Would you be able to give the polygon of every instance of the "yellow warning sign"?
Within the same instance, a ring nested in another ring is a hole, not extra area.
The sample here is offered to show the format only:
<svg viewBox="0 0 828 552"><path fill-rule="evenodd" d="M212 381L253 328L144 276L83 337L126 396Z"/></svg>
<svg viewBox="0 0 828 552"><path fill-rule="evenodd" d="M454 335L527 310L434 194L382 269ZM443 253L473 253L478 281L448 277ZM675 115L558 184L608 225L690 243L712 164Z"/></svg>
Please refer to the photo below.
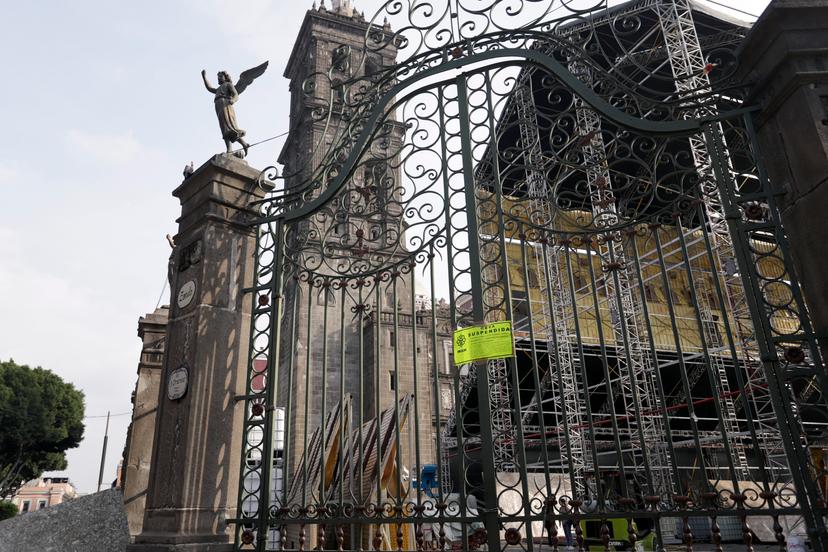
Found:
<svg viewBox="0 0 828 552"><path fill-rule="evenodd" d="M505 321L464 328L455 331L453 335L453 357L456 365L464 364L475 361L507 358L514 355L511 321Z"/></svg>

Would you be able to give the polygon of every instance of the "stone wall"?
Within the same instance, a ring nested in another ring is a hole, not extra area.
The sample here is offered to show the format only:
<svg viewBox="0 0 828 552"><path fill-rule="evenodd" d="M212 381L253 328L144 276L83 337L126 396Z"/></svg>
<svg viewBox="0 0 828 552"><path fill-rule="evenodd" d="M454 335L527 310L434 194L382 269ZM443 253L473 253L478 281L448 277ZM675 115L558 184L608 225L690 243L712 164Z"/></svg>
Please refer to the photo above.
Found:
<svg viewBox="0 0 828 552"><path fill-rule="evenodd" d="M419 466L436 463L436 444L439 434L452 406L451 385L446 364L449 360L445 353L446 344L450 344L451 334L447 316L442 315L437 318L436 342L432 342L430 310L416 313L416 331L411 312L399 308L396 317L396 327L393 307L387 306L380 315L379 329L374 314L366 322L363 330L365 358L364 378L369 416L377 416L376 396L379 395L379 412L394 405L395 396L401 398L406 394L416 396L407 421L401 428L401 461L412 477L416 477L417 454L415 439L419 445ZM435 398L440 406L439 419L435 411ZM416 332L416 346L413 338Z"/></svg>
<svg viewBox="0 0 828 552"><path fill-rule="evenodd" d="M72 500L49 508L19 516L0 522L0 552L14 552L34 550L41 552L84 552L96 550L111 552L124 551L129 539L127 520L123 506L123 496L117 488L104 491Z"/></svg>

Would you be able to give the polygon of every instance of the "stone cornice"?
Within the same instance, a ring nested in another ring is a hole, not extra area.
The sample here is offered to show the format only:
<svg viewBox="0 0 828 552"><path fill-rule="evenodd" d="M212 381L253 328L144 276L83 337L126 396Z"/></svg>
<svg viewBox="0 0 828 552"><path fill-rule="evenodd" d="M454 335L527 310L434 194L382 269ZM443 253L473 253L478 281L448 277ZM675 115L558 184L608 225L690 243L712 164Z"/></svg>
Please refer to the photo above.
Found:
<svg viewBox="0 0 828 552"><path fill-rule="evenodd" d="M140 317L138 321L138 337L143 340L146 332L155 333L164 333L167 324L169 313L169 305L163 305L152 312Z"/></svg>
<svg viewBox="0 0 828 552"><path fill-rule="evenodd" d="M172 193L181 201L182 213L176 220L179 224L178 233L175 237L176 245L183 245L190 239L190 235L206 222L215 222L243 228L245 232L254 233L256 229L249 227L249 221L259 215L257 209L250 205L252 201L263 199L266 193L257 183L260 171L251 167L244 161L225 154L219 154L214 156L200 167L178 187Z"/></svg>
<svg viewBox="0 0 828 552"><path fill-rule="evenodd" d="M211 165L219 169L225 173L238 175L254 180L258 179L259 171L249 166L246 161L242 160L230 155L224 154L215 154L200 166L175 189L172 193L173 196L178 197L182 190L190 180L196 178Z"/></svg>

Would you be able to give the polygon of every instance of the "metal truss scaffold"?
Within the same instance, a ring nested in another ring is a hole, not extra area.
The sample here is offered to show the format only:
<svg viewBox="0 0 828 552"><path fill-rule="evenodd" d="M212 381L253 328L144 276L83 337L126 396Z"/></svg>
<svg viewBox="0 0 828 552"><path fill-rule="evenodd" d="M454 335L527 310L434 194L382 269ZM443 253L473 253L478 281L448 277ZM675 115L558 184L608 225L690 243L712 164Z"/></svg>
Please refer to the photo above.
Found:
<svg viewBox="0 0 828 552"><path fill-rule="evenodd" d="M763 443L756 447L764 453L766 467L778 475L788 472L781 441L763 372L753 360L758 353L742 281L735 269L736 264L733 245L710 161L708 147L702 135L689 136L689 143L699 177L714 258L723 283L724 301L721 310L732 322L733 343L726 343L718 329L719 321L709 298L703 293L698 295L700 313L704 322L705 338L711 348L709 356L715 372L722 407L723 429L730 435L739 435L738 415L742 405L736 401L729 385L725 362L729 346L737 350L741 358L737 370L742 369L746 377L745 392L755 412L746 412L748 421L757 425L756 432ZM711 93L710 72L716 67L705 60L688 0L661 0L655 4L678 97ZM746 446L743 439L733 438L731 446L736 479L746 480L750 478ZM684 118L690 118L716 115L715 105L684 110ZM722 124L714 123L712 131L723 136ZM699 378L704 369L698 368L690 377Z"/></svg>
<svg viewBox="0 0 828 552"><path fill-rule="evenodd" d="M569 472L573 496L584 496L586 491L585 474L593 468L588 451L589 442L582 429L584 420L582 405L588 400L584 382L579 373L581 368L576 349L577 339L568 324L573 306L571 295L565 288L564 279L565 271L561 270L562 256L567 255L566 247L551 246L538 240L531 244L539 274L539 302L542 306L543 325L538 334L545 336L547 344L547 370L540 382L541 392L534 394L528 405L522 409L522 419L525 431L539 433L543 428L541 423L536 426L528 425L533 415L539 418L547 413L543 400L543 391L550 390L556 404L560 401L560 408L554 408L555 422L563 427L564 438L561 444L561 466ZM543 171L543 163L531 80L526 74L514 91L514 105L525 155L527 189L530 200L530 211L536 219L533 223L551 226L554 222L555 213L548 196L548 187ZM532 308L531 290L527 289L526 298Z"/></svg>
<svg viewBox="0 0 828 552"><path fill-rule="evenodd" d="M661 492L671 492L673 476L666 440L670 438L660 413L695 398L688 394L706 375L711 381L711 394L715 396L723 433L730 437L732 477L737 480L751 480L747 443L755 437L754 450L762 449L765 467L774 475L784 477L788 469L764 374L755 359L758 355L741 277L735 269L733 247L702 134L687 138L702 188L715 266L706 266L701 254L687 253L687 268L681 260L664 268L668 271L686 271L701 282L712 273L719 273L723 298L722 304L710 293L697 293L697 307L704 353L687 353L687 385L669 402L657 389L641 309L642 298L636 297L636 282L621 235L603 234L595 247L604 273L595 275L597 287L603 288L599 304L608 310L616 352L607 364L609 385L620 395L618 406L608 399L594 415L613 419L615 407L641 414L628 416L619 431L628 442L648 443L648 449L630 457L638 469L652 469L652 479ZM583 489L584 474L592 470L588 439L584 437L585 404L593 388L586 388L576 348L578 341L571 328L575 305L565 281L567 246L531 242L540 288L526 291L525 301L541 306L543 325L536 330L546 341L548 371L543 374L540 391L521 407L521 422L527 434L539 434L540 426L532 423L532 416L554 416L561 447L561 464L573 472L574 490ZM668 66L676 82L675 98L711 94L709 69L687 0L646 0L629 7L628 13L656 13L657 21L648 35L656 44L629 52L615 60L613 70L655 59L661 68ZM549 198L529 70L524 72L515 84L503 121L516 115L525 154L527 191L530 199L530 211L552 227L555 211ZM574 98L593 216L597 224L615 225L618 215L598 116L578 98ZM513 417L507 362L489 362L487 367L493 428L496 434L507 435ZM664 244L665 257L679 255L681 248L701 243L699 231L692 227L679 229L681 237ZM744 394L750 406L739 421L745 402L732 387L728 357L745 376ZM590 68L578 60L569 62L570 71L590 86ZM507 470L514 452L507 447L499 450L495 441L496 464ZM688 107L683 113L686 118L716 115L716 107ZM718 479L722 472L713 453L707 469L711 479ZM467 395L476 380L472 371L462 382L461 395ZM641 254L642 267L658 264L653 250ZM704 38L708 42L735 40L731 34ZM582 29L577 25L559 31L562 36L572 36ZM754 433L743 431L744 421L756 426ZM580 24L595 27L603 22L593 20ZM730 325L731 333L722 335L721 326ZM713 131L725 134L718 122ZM444 427L454 429L453 418Z"/></svg>
<svg viewBox="0 0 828 552"><path fill-rule="evenodd" d="M626 433L625 438L632 443L638 443L638 454L630 455L636 470L651 471L651 476L647 478L655 484L655 493L666 492L671 480L670 464L666 447L657 445L665 441L665 431L660 413L663 400L656 391L655 376L644 340L645 333L639 301L635 297L633 277L629 268L621 235L615 231L599 234L595 246L600 262L616 352L615 363L605 363L607 395L604 407L614 426L617 414L612 381L616 381L620 390L622 411L635 414L627 418L626 427L613 428L616 433ZM576 96L575 103L581 146L595 227L614 227L618 221L616 201L612 187L599 116ZM569 70L588 86L592 86L592 76L589 68L577 59L569 63ZM595 316L601 316L596 297ZM592 263L589 259L587 263L592 273ZM624 461L623 455L619 454L619 463Z"/></svg>

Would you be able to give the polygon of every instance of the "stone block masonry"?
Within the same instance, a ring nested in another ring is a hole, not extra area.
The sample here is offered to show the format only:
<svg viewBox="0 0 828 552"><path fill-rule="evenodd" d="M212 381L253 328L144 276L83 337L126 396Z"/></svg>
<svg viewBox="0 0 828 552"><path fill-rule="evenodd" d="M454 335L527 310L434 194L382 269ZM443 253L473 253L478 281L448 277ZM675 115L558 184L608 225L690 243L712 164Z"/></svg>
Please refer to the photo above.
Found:
<svg viewBox="0 0 828 552"><path fill-rule="evenodd" d="M122 493L116 489L110 489L71 500L57 505L0 522L0 552L36 551L41 552L83 552L96 551L123 552L130 540Z"/></svg>

